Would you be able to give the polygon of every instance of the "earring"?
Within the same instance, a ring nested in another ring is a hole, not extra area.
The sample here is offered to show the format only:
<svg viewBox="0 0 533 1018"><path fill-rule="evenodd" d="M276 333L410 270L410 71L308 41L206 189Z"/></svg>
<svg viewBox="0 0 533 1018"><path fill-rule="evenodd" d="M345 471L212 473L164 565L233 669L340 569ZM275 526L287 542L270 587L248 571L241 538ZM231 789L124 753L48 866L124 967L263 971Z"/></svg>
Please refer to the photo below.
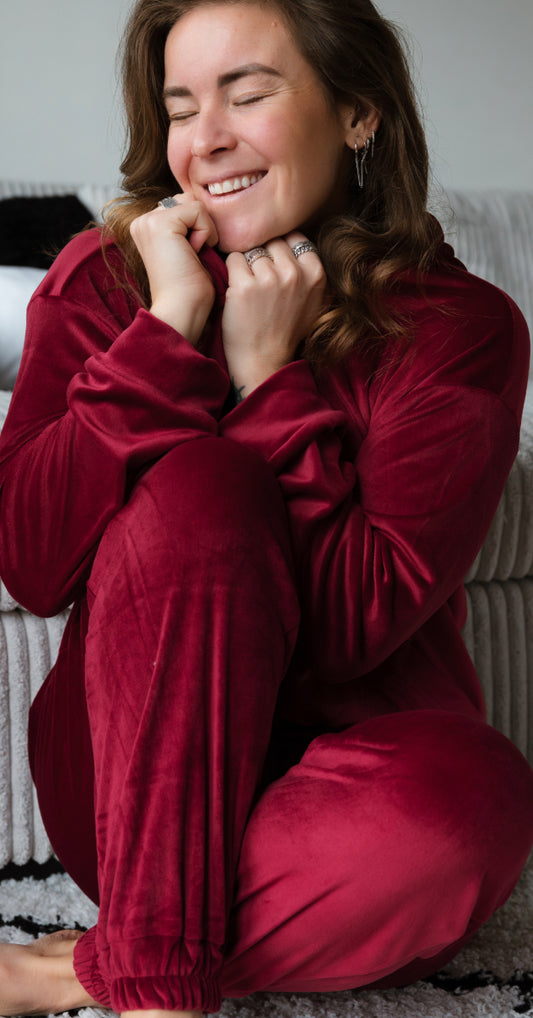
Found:
<svg viewBox="0 0 533 1018"><path fill-rule="evenodd" d="M374 153L375 137L375 133L373 129L370 136L366 140L360 150L356 142L355 145L355 162L356 174L359 187L362 189L364 185L365 162L370 151L370 158L372 159Z"/></svg>

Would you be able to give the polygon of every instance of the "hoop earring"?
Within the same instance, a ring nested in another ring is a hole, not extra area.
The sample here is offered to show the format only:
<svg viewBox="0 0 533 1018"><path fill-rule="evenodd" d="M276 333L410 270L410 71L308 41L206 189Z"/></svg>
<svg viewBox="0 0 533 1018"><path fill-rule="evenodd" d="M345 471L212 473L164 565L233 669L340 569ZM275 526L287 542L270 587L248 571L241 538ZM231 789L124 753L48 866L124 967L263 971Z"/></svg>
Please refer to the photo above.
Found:
<svg viewBox="0 0 533 1018"><path fill-rule="evenodd" d="M370 152L370 158L372 159L374 153L375 137L375 133L373 129L370 136L366 140L360 150L356 142L355 145L355 162L356 174L359 187L362 189L364 185L365 166L365 162Z"/></svg>

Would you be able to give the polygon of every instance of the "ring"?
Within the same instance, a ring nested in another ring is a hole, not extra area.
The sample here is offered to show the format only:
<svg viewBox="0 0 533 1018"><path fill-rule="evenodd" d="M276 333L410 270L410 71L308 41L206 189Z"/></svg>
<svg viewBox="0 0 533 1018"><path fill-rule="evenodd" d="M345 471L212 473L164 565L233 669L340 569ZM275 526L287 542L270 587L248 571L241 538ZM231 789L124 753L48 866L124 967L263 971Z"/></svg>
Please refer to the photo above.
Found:
<svg viewBox="0 0 533 1018"><path fill-rule="evenodd" d="M170 196L165 198L158 202L158 206L164 208L170 208L178 206L180 204L174 197Z"/></svg>
<svg viewBox="0 0 533 1018"><path fill-rule="evenodd" d="M310 252L314 253L318 253L316 246L310 241L304 241L296 244L292 249L294 257L297 259L302 255Z"/></svg>
<svg viewBox="0 0 533 1018"><path fill-rule="evenodd" d="M272 257L268 251L263 247L256 247L243 254L245 258L249 267L251 267L254 262L260 258L265 257L272 261Z"/></svg>

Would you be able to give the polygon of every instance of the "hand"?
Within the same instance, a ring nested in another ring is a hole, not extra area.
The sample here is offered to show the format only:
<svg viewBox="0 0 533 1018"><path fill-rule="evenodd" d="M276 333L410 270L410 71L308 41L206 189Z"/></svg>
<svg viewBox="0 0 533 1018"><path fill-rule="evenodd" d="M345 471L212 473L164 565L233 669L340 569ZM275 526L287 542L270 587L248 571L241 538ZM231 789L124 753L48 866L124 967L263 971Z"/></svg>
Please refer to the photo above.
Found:
<svg viewBox="0 0 533 1018"><path fill-rule="evenodd" d="M326 284L326 275L317 253L307 252L296 258L292 250L297 244L307 239L301 234L294 232L285 237L276 239L264 245L269 257L258 258L249 267L244 254L231 253L227 260L229 283L222 320L223 343L230 376L237 391L244 397L271 375L294 358L298 346L311 329L322 309Z"/></svg>
<svg viewBox="0 0 533 1018"><path fill-rule="evenodd" d="M189 194L175 195L177 206L170 208L158 207L134 220L129 230L146 268L152 297L151 312L183 335L195 346L200 337L213 304L215 292L212 280L196 254L204 244L214 245L218 239L216 228L203 205Z"/></svg>

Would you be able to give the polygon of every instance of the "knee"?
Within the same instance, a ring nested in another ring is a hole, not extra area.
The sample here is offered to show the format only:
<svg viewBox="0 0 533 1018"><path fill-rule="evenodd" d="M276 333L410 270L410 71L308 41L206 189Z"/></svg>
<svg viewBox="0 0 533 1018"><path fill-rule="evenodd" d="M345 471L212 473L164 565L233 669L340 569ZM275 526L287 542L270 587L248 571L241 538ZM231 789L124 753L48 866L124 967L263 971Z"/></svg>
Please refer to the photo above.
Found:
<svg viewBox="0 0 533 1018"><path fill-rule="evenodd" d="M434 822L439 829L455 834L464 853L472 852L481 856L487 866L499 858L517 856L525 861L533 840L533 772L519 750L502 734L480 720L440 711L425 711L409 715L407 719L409 740L401 785L403 808Z"/></svg>
<svg viewBox="0 0 533 1018"><path fill-rule="evenodd" d="M231 440L220 438L205 438L176 446L152 466L142 477L135 489L131 501L132 508L141 519L155 512L159 524L172 533L184 535L211 547L215 551L248 540L252 543L263 531L273 532L279 540L285 541L288 533L286 513L280 488L271 467L254 452Z"/></svg>
<svg viewBox="0 0 533 1018"><path fill-rule="evenodd" d="M397 787L397 808L403 812L407 827L406 843L410 843L421 874L430 874L433 887L447 888L456 903L457 915L464 914L468 919L467 928L472 931L488 919L507 899L518 881L533 844L533 773L525 758L507 738L484 722L450 713L434 711L407 718L410 740L405 765L401 767Z"/></svg>
<svg viewBox="0 0 533 1018"><path fill-rule="evenodd" d="M127 503L107 527L99 545L88 586L90 606L101 586L111 588L114 598L123 575L131 586L129 574L133 571L148 592L154 584L159 588L174 584L200 583L202 579L228 582L232 573L238 582L244 568L248 573L266 568L284 578L292 577L292 560L286 512L280 488L269 465L253 452L228 439L205 438L176 446L146 471L137 482Z"/></svg>
<svg viewBox="0 0 533 1018"><path fill-rule="evenodd" d="M480 875L503 892L503 901L522 870L533 843L533 772L524 757L506 737L481 721L442 711L417 711L379 717L334 735L322 736L310 745L298 768L300 775L327 785L334 774L338 801L343 803L335 822L344 830L345 865L350 872L350 844L360 844L365 828L368 833L368 852L385 836L394 842L394 853L412 867L418 855L426 867ZM354 822L358 828L357 839L349 834Z"/></svg>
<svg viewBox="0 0 533 1018"><path fill-rule="evenodd" d="M425 856L431 844L436 865L454 873L479 877L485 884L484 894L502 896L495 907L502 903L516 882L533 844L533 772L524 757L506 737L482 721L457 714L438 711L420 711L375 720L381 725L381 741L389 735L390 761L383 787L387 802L405 835L407 844L418 845Z"/></svg>

